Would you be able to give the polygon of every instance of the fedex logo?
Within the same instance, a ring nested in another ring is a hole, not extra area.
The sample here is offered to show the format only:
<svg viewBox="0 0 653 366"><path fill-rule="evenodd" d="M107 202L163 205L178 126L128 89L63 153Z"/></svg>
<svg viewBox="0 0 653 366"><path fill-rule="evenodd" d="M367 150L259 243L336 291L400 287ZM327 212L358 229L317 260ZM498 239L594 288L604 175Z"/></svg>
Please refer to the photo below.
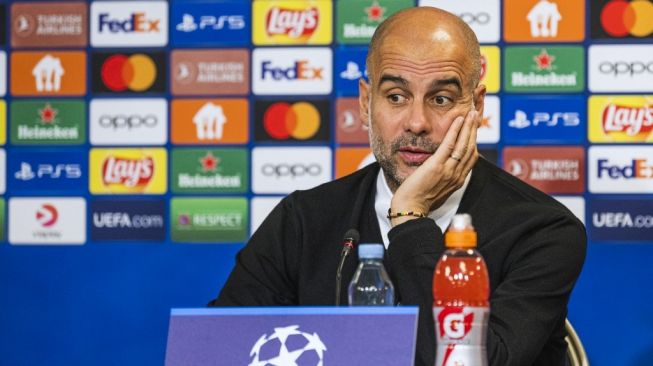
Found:
<svg viewBox="0 0 653 366"><path fill-rule="evenodd" d="M653 146L591 146L588 151L589 169L589 192L594 193L627 193L631 194L644 193L653 193Z"/></svg>
<svg viewBox="0 0 653 366"><path fill-rule="evenodd" d="M633 159L630 164L620 165L610 164L609 159L598 159L598 177L603 178L605 176L615 179L619 178L632 179L648 179L653 178L653 161L649 161L646 159Z"/></svg>
<svg viewBox="0 0 653 366"><path fill-rule="evenodd" d="M144 46L159 47L167 45L168 37L168 3L164 1L132 1L126 2L104 1L95 1L91 3L90 16L91 21L90 28L90 39L92 47L140 47Z"/></svg>
<svg viewBox="0 0 653 366"><path fill-rule="evenodd" d="M139 12L135 13L132 13L129 18L123 20L110 18L110 13L101 13L99 17L99 32L108 31L112 33L116 33L123 32L127 33L132 32L160 32L159 24L161 20L159 19L155 19L147 18L145 12Z"/></svg>
<svg viewBox="0 0 653 366"><path fill-rule="evenodd" d="M291 67L285 68L272 66L272 61L264 61L262 64L261 73L264 80L268 77L270 77L275 80L291 80L295 79L304 80L312 80L316 79L321 80L323 79L323 67L315 67L311 66L308 60L301 60L296 62Z"/></svg>
<svg viewBox="0 0 653 366"><path fill-rule="evenodd" d="M330 48L322 47L315 47L311 48L256 48L252 53L252 88L255 95L290 95L307 94L322 95L331 93L333 76L332 71L332 52ZM295 56L301 54L301 59Z"/></svg>

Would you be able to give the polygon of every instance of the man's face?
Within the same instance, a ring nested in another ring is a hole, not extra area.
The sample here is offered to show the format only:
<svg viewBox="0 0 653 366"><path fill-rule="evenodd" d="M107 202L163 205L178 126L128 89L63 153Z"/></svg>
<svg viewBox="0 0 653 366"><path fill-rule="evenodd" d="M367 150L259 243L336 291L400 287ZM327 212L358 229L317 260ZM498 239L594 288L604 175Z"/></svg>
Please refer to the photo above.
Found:
<svg viewBox="0 0 653 366"><path fill-rule="evenodd" d="M361 115L364 124L369 124L370 144L375 157L383 169L390 188L394 190L418 167L435 152L450 126L456 117L466 115L473 106L482 114L483 108L484 87L472 88L471 81L472 77L467 53L460 47L444 40L435 41L426 46L423 42L403 39L397 41L388 35L373 65L370 84L360 81L360 99Z"/></svg>

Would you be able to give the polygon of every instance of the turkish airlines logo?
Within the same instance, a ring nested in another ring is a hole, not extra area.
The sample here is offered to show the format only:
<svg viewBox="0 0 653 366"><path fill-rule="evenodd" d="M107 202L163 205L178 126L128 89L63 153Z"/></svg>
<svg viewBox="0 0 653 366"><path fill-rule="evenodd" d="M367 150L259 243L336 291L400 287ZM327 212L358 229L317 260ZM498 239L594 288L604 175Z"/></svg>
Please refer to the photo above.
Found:
<svg viewBox="0 0 653 366"><path fill-rule="evenodd" d="M47 203L43 204L39 210L37 210L35 216L37 221L42 227L47 228L51 227L56 224L59 215L57 210L55 206L51 204Z"/></svg>
<svg viewBox="0 0 653 366"><path fill-rule="evenodd" d="M140 186L142 187L148 184L154 175L154 160L150 157L139 159L132 159L112 156L106 159L102 167L103 183L108 186L113 185L123 185L130 188Z"/></svg>
<svg viewBox="0 0 653 366"><path fill-rule="evenodd" d="M87 47L87 4L82 2L50 2L46 3L13 4L11 10L12 25L11 42L13 47Z"/></svg>
<svg viewBox="0 0 653 366"><path fill-rule="evenodd" d="M303 10L288 9L274 6L268 12L266 18L266 31L269 36L278 35L286 35L292 38L299 39L299 38L308 39L315 31L319 22L319 8L313 7Z"/></svg>
<svg viewBox="0 0 653 366"><path fill-rule="evenodd" d="M600 11L600 16L596 17L600 20L600 24L602 28L609 36L617 38L630 37L640 38L652 36L653 32L653 3L647 0L626 1L622 0L613 0L605 3ZM597 6L592 1L592 5Z"/></svg>

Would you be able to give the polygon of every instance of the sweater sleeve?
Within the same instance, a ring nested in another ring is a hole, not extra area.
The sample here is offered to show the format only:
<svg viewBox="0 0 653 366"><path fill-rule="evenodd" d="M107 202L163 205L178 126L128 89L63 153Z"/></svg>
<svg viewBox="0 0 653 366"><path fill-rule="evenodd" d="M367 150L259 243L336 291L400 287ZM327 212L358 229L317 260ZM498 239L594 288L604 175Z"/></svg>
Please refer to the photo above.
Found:
<svg viewBox="0 0 653 366"><path fill-rule="evenodd" d="M585 254L585 231L577 220L564 216L537 222L536 229L523 231L519 238L513 238L512 249L503 261L504 271L491 295L491 312L488 328L487 345L489 364L495 366L552 365L564 365L564 323L569 296L582 267ZM416 365L433 365L435 358L435 333L432 312L432 277L435 266L444 250L443 234L432 219L424 218L409 221L395 227L389 232L390 244L388 250L389 271L395 283L399 301L406 305L418 305L420 309L417 342Z"/></svg>
<svg viewBox="0 0 653 366"><path fill-rule="evenodd" d="M292 208L292 195L283 199L272 211L257 230L243 249L237 254L235 266L217 298L210 302L208 306L252 306L293 305L297 304L296 282L298 266L296 259L300 257L300 247L297 243L301 240L300 226Z"/></svg>

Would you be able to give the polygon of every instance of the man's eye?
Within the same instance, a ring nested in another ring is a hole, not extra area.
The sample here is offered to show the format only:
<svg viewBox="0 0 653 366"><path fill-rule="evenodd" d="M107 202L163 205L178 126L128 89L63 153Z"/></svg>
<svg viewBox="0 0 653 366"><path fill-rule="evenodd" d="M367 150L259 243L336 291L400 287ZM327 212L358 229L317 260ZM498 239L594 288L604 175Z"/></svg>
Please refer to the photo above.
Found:
<svg viewBox="0 0 653 366"><path fill-rule="evenodd" d="M402 103L404 100L405 102L405 97L399 94L392 94L388 96L388 100L392 103Z"/></svg>
<svg viewBox="0 0 653 366"><path fill-rule="evenodd" d="M446 105L451 102L451 99L447 97L441 96L437 96L435 97L434 98L434 103L437 105Z"/></svg>

